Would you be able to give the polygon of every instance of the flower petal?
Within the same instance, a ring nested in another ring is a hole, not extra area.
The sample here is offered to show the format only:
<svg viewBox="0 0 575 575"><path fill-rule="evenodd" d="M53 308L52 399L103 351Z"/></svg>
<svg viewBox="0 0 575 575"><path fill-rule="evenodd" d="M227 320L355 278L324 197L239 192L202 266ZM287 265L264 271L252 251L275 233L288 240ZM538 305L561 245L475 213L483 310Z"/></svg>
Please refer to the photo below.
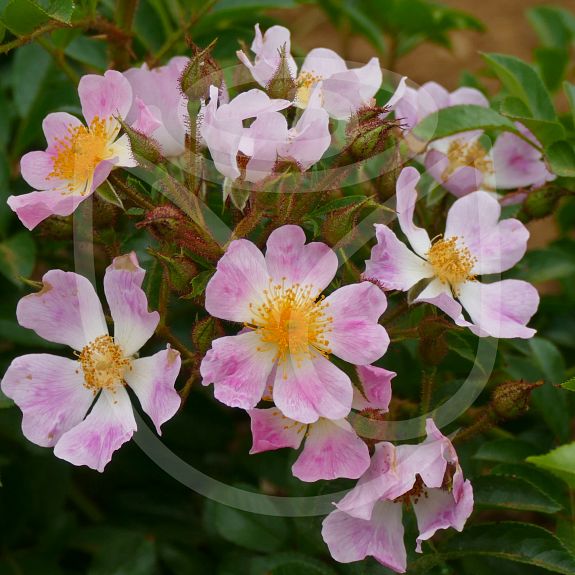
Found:
<svg viewBox="0 0 575 575"><path fill-rule="evenodd" d="M284 278L288 285L299 284L303 286L312 285L318 294L326 288L335 276L338 266L338 258L334 251L328 246L321 242L312 242L306 245L306 237L302 227L294 225L284 225L271 233L267 241L265 260L270 275L274 281L281 283Z"/></svg>
<svg viewBox="0 0 575 575"><path fill-rule="evenodd" d="M470 328L477 336L488 336L500 338L531 338L535 333L535 329L525 327L537 310L539 303L539 296L537 290L529 283L518 280L509 279L489 284L478 282L465 282L460 289L459 299L475 325Z"/></svg>
<svg viewBox="0 0 575 575"><path fill-rule="evenodd" d="M445 237L450 238L455 236L461 239L477 261L473 269L473 273L478 274L498 273L510 269L525 255L530 231L517 219L507 219L500 221L501 207L498 201L487 192L477 191L457 200L449 210L446 223Z"/></svg>
<svg viewBox="0 0 575 575"><path fill-rule="evenodd" d="M466 87L460 87L449 95L449 106L464 105L475 105L485 107L489 107L489 101L482 92L474 88Z"/></svg>
<svg viewBox="0 0 575 575"><path fill-rule="evenodd" d="M148 303L146 295L141 286L145 275L145 270L140 267L136 254L132 252L129 254L116 257L106 271L104 278L104 289L114 323L114 339L122 348L126 356L131 356L141 349L153 334L158 324L160 317L158 311L148 312Z"/></svg>
<svg viewBox="0 0 575 575"><path fill-rule="evenodd" d="M128 394L123 387L118 387L113 393L105 390L101 393L92 409L84 421L62 435L55 447L54 454L58 457L78 466L83 465L102 472L111 459L114 452L130 439L137 428Z"/></svg>
<svg viewBox="0 0 575 575"><path fill-rule="evenodd" d="M307 426L283 416L280 410L275 408L259 409L257 408L248 410L251 420L251 425L252 439L253 443L249 453L254 454L287 447L298 449L306 433Z"/></svg>
<svg viewBox="0 0 575 575"><path fill-rule="evenodd" d="M431 246L431 242L427 231L417 226L413 222L413 218L417 195L416 186L420 179L420 174L414 167L407 167L402 170L397 181L396 187L397 211L399 224L411 245L413 250L421 257L425 257Z"/></svg>
<svg viewBox="0 0 575 575"><path fill-rule="evenodd" d="M22 430L25 437L32 442L43 447L53 447L61 436L83 420L94 399L93 393L84 386L84 378L77 361L48 354L29 354L14 359L2 379L2 391L16 403L23 413Z"/></svg>
<svg viewBox="0 0 575 575"><path fill-rule="evenodd" d="M404 573L406 569L406 552L403 540L404 534L402 519L402 503L381 502L375 507L372 520L365 520L352 517L340 511L332 511L323 522L322 536L327 545L333 558L340 563L348 563L361 560L368 556L372 556L380 563L399 573Z"/></svg>
<svg viewBox="0 0 575 575"><path fill-rule="evenodd" d="M451 172L449 159L443 152L436 149L431 149L425 154L424 164L426 169L432 177L446 189L457 197L462 197L472 192L482 188L484 181L484 177L483 173L474 167L470 166L457 167Z"/></svg>
<svg viewBox="0 0 575 575"><path fill-rule="evenodd" d="M355 395L353 408L357 410L370 409L378 409L387 412L392 395L391 380L398 374L379 367L367 365L363 366L357 366L356 370L360 381L362 391Z"/></svg>
<svg viewBox="0 0 575 575"><path fill-rule="evenodd" d="M152 356L135 359L132 363L132 369L126 373L125 380L137 396L144 411L150 417L156 428L158 434L161 435L161 425L173 417L181 405L181 399L174 386L180 370L181 362L180 353L168 347Z"/></svg>
<svg viewBox="0 0 575 575"><path fill-rule="evenodd" d="M264 257L260 250L251 242L247 240L235 240L230 243L224 255L217 264L217 270L206 286L205 304L206 310L213 316L231 321L242 322L250 322L254 318L249 304L256 306L263 301L264 293L269 287L270 281Z"/></svg>
<svg viewBox="0 0 575 575"><path fill-rule="evenodd" d="M387 302L384 292L377 286L370 282L361 283L344 286L338 289L325 299L327 309L326 313L331 317L330 331L326 334L331 352L345 361L359 365L367 365L379 359L386 351L389 344L389 338L385 329L377 322L387 307Z"/></svg>
<svg viewBox="0 0 575 575"><path fill-rule="evenodd" d="M90 74L82 77L79 82L78 89L83 115L89 125L96 116L102 119L118 116L122 118L126 117L132 105L132 89L128 80L123 74L114 70L107 70L103 76Z"/></svg>
<svg viewBox="0 0 575 575"><path fill-rule="evenodd" d="M374 279L386 290L396 289L406 291L423 279L434 276L434 272L429 264L410 250L404 243L400 241L390 228L382 224L375 224L376 230L377 243L372 249L370 259L366 261L366 269L363 275L364 279Z"/></svg>
<svg viewBox="0 0 575 575"><path fill-rule="evenodd" d="M62 180L55 180L49 176L53 170L53 165L54 155L41 151L34 151L26 154L22 157L20 162L21 174L23 178L29 185L38 190L47 190L55 188L62 184Z"/></svg>
<svg viewBox="0 0 575 575"><path fill-rule="evenodd" d="M286 417L304 423L313 423L321 417L329 419L341 419L347 416L351 409L353 391L351 382L348 376L324 357L316 354L312 359L303 360L300 365L289 359L286 363L279 366L273 390L273 399L276 405Z"/></svg>
<svg viewBox="0 0 575 575"><path fill-rule="evenodd" d="M67 345L78 351L100 336L108 333L102 307L94 288L87 278L72 272L65 272L61 270L50 270L42 278L43 288L38 292L25 296L19 301L16 312L19 324L34 331L46 340Z"/></svg>
<svg viewBox="0 0 575 575"><path fill-rule="evenodd" d="M358 479L366 470L370 464L369 450L364 442L345 419L334 421L321 419L309 426L308 432L303 451L292 467L293 475L303 481L311 482L341 478Z"/></svg>
<svg viewBox="0 0 575 575"><path fill-rule="evenodd" d="M333 75L338 73L347 71L347 67L345 62L337 53L330 49L322 48L314 48L307 55L301 69L300 74L305 73L309 73L324 79L328 78Z"/></svg>
<svg viewBox="0 0 575 575"><path fill-rule="evenodd" d="M61 144L62 141L69 137L71 130L83 125L79 119L69 113L63 112L49 113L44 119L42 123L43 131L48 144L47 153L54 153Z"/></svg>
<svg viewBox="0 0 575 575"><path fill-rule="evenodd" d="M418 303L428 303L437 307L453 319L456 324L463 327L469 327L473 325L463 318L462 307L454 298L449 286L442 283L439 279L435 278L425 288L414 301Z"/></svg>
<svg viewBox="0 0 575 575"><path fill-rule="evenodd" d="M262 349L263 345L260 336L255 332L249 332L238 335L223 337L212 341L212 347L201 362L200 370L203 385L214 384L214 396L223 403L231 407L239 407L245 409L251 409L259 402L266 388L267 379L273 368L275 355L275 350Z"/></svg>

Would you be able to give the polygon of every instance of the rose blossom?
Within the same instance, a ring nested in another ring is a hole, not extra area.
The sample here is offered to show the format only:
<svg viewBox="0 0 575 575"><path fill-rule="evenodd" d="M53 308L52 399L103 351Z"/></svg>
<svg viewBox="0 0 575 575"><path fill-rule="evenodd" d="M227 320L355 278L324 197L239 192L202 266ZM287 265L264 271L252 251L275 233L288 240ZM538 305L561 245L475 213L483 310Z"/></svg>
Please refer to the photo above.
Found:
<svg viewBox="0 0 575 575"><path fill-rule="evenodd" d="M539 301L537 290L527 282L511 279L488 283L477 281L477 275L500 273L513 267L525 254L529 232L521 222L515 219L499 220L501 211L498 201L487 192L477 191L455 201L448 213L444 235L431 241L427 232L412 222L417 195L416 186L420 177L416 169L409 167L402 170L396 186L398 222L413 249L413 253L388 226L376 224L377 245L372 249L371 258L367 261L364 277L371 278L386 289L408 290L424 279L431 280L413 301L431 303L445 312L459 325L468 327L476 335L503 338L531 338L536 331L525 326L537 309ZM462 305L472 321L465 320L462 313Z"/></svg>
<svg viewBox="0 0 575 575"><path fill-rule="evenodd" d="M277 367L273 384L273 401L285 417L304 423L312 423L321 418L337 420L347 417L352 405L353 387L348 376L328 360L331 354L356 365L367 365L379 359L386 351L389 341L386 331L377 321L386 308L386 297L378 287L368 282L343 286L324 299L320 295L333 279L338 267L337 255L326 245L318 242L307 244L303 230L299 226L287 225L273 231L268 238L266 256L249 240L236 240L230 243L206 289L206 309L213 316L244 324L246 332L216 339L203 360L200 368L204 386L213 383L215 398L230 406L250 409L256 406L264 394L269 377Z"/></svg>
<svg viewBox="0 0 575 575"><path fill-rule="evenodd" d="M48 114L43 122L43 129L48 145L46 151L36 151L25 154L21 160L21 173L26 182L39 191L17 196L10 196L7 202L28 229L32 229L49 216L53 215L68 216L105 181L115 166L132 167L136 165L131 153L129 141L126 135L117 138L121 126L116 117L125 118L132 103L132 90L128 81L120 72L109 70L103 76L86 75L81 78L78 89L83 115L87 122L86 126L70 114L62 112Z"/></svg>
<svg viewBox="0 0 575 575"><path fill-rule="evenodd" d="M84 277L72 272L52 270L44 274L42 290L21 299L17 308L18 322L49 341L67 345L75 350L76 360L49 354L30 354L16 358L9 367L1 383L2 391L18 405L23 412L22 431L29 440L43 447L54 447L55 455L76 465L86 465L101 472L111 459L113 452L130 439L137 427L126 385L130 387L160 434L160 426L175 414L180 405L180 398L174 387L181 363L179 353L169 347L149 357L138 358L136 354L153 334L159 321L159 312L148 312L147 298L141 287L146 272L139 266L135 253L114 258L104 277L104 289L114 323L114 337L109 335L101 304L91 283Z"/></svg>

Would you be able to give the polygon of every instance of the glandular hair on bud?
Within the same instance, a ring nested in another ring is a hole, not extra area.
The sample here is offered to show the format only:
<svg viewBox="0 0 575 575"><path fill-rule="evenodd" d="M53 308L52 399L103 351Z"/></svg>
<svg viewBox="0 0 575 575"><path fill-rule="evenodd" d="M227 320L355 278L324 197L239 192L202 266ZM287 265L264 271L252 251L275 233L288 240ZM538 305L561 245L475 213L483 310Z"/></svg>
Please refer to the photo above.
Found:
<svg viewBox="0 0 575 575"><path fill-rule="evenodd" d="M223 79L223 72L211 53L216 41L215 39L208 47L202 49L192 43L190 44L193 54L190 60L180 76L180 86L182 93L192 100L206 99L209 94L209 89L212 84L218 88L222 85Z"/></svg>
<svg viewBox="0 0 575 575"><path fill-rule="evenodd" d="M542 381L531 383L522 380L506 382L494 389L491 400L491 407L494 413L501 419L512 419L520 416L527 412L529 408L530 397L533 390L543 385Z"/></svg>
<svg viewBox="0 0 575 575"><path fill-rule="evenodd" d="M277 69L266 87L268 94L271 98L293 100L295 97L297 87L289 67L288 63L286 46L284 45L280 50L280 62Z"/></svg>

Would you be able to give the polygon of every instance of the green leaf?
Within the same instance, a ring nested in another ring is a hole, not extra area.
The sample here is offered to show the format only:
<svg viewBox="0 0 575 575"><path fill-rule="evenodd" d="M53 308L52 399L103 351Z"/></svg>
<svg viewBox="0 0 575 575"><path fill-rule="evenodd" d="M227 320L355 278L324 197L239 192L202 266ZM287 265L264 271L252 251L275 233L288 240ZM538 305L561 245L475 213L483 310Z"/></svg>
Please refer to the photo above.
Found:
<svg viewBox="0 0 575 575"><path fill-rule="evenodd" d="M74 4L72 0L44 0L40 1L26 0L11 0L6 6L1 16L2 21L6 27L13 33L20 36L30 34L38 28L45 25L54 20L66 24L70 23L74 8Z"/></svg>
<svg viewBox="0 0 575 575"><path fill-rule="evenodd" d="M562 506L535 486L521 478L500 476L483 476L473 479L474 502L480 506L493 507L500 507L510 509L526 511L533 511L552 514L561 510Z"/></svg>
<svg viewBox="0 0 575 575"><path fill-rule="evenodd" d="M20 277L27 277L31 275L35 266L36 256L36 247L31 234L27 231L21 231L0 244L0 272L16 285L21 286L22 284Z"/></svg>
<svg viewBox="0 0 575 575"><path fill-rule="evenodd" d="M463 557L467 555L488 555L540 567L549 571L566 575L572 575L575 571L575 559L555 536L544 528L534 525L512 522L500 522L487 524L478 524L468 527L460 534L454 535L440 551L442 556L448 558Z"/></svg>
<svg viewBox="0 0 575 575"><path fill-rule="evenodd" d="M497 462L507 463L512 462L522 462L527 457L531 455L536 451L535 447L530 444L520 440L514 439L498 439L483 443L478 449L474 456L475 459Z"/></svg>
<svg viewBox="0 0 575 575"><path fill-rule="evenodd" d="M575 488L575 441L569 444L561 446L544 455L536 455L526 458L526 461L551 472L565 481L571 488Z"/></svg>
<svg viewBox="0 0 575 575"><path fill-rule="evenodd" d="M338 211L344 208L359 206L367 201L369 198L364 195L354 195L335 199L328 202L315 209L310 215L310 217L316 217L325 215L333 211Z"/></svg>
<svg viewBox="0 0 575 575"><path fill-rule="evenodd" d="M559 176L568 177L575 177L575 150L572 144L564 140L562 141L557 141L547 148L545 153L552 172Z"/></svg>
<svg viewBox="0 0 575 575"><path fill-rule="evenodd" d="M550 6L537 6L527 11L527 17L537 34L542 45L548 47L559 48L564 49L568 48L573 38L573 33L575 30L575 16L567 10Z"/></svg>
<svg viewBox="0 0 575 575"><path fill-rule="evenodd" d="M529 251L514 271L513 276L528 281L536 283L552 280L556 280L568 278L575 274L575 254L570 246L553 245L543 249Z"/></svg>
<svg viewBox="0 0 575 575"><path fill-rule="evenodd" d="M0 319L0 339L6 342L10 342L30 348L39 347L53 349L58 349L62 347L60 344L56 344L43 339L31 330L21 327L16 321L5 319Z"/></svg>
<svg viewBox="0 0 575 575"><path fill-rule="evenodd" d="M252 562L250 571L250 575L293 575L297 573L297 575L337 575L336 571L320 560L299 553L287 552L283 553L270 554L268 556L255 558Z"/></svg>
<svg viewBox="0 0 575 575"><path fill-rule="evenodd" d="M191 292L183 299L189 299L198 297L203 294L206 288L207 284L215 272L215 269L211 269L209 270L205 270L201 272L191 280Z"/></svg>
<svg viewBox="0 0 575 575"><path fill-rule="evenodd" d="M563 82L563 88L568 100L574 124L575 124L575 85L568 82Z"/></svg>
<svg viewBox="0 0 575 575"><path fill-rule="evenodd" d="M503 85L510 94L522 100L534 118L552 121L556 120L556 113L550 96L542 80L533 67L527 63L515 57L506 55L492 53L482 55L487 64L498 77Z"/></svg>
<svg viewBox="0 0 575 575"><path fill-rule="evenodd" d="M563 48L547 47L544 47L535 49L535 61L539 72L547 87L552 93L559 89L567 71L569 60L569 51Z"/></svg>
<svg viewBox="0 0 575 575"><path fill-rule="evenodd" d="M206 505L207 518L220 537L227 541L251 550L271 553L283 548L288 538L288 524L285 518L278 516L271 516L254 514L209 501Z"/></svg>
<svg viewBox="0 0 575 575"><path fill-rule="evenodd" d="M138 533L123 532L119 531L113 537L102 546L96 555L92 567L88 570L88 575L153 575L157 574L155 542Z"/></svg>
<svg viewBox="0 0 575 575"><path fill-rule="evenodd" d="M570 391L575 391L575 377L574 377L570 379L561 384L561 387Z"/></svg>
<svg viewBox="0 0 575 575"><path fill-rule="evenodd" d="M110 182L107 180L97 188L96 193L99 198L106 202L121 208L122 209L124 208L123 203L121 199Z"/></svg>
<svg viewBox="0 0 575 575"><path fill-rule="evenodd" d="M540 337L534 337L528 341L529 347L536 364L541 370L544 375L546 380L551 383L558 383L564 379L566 366L565 361L561 353L555 345L549 341Z"/></svg>
<svg viewBox="0 0 575 575"><path fill-rule="evenodd" d="M426 141L441 138L462 132L478 129L486 130L501 129L517 133L518 132L513 122L492 109L474 105L460 105L442 109L426 117L413 129L412 134L419 139Z"/></svg>
<svg viewBox="0 0 575 575"><path fill-rule="evenodd" d="M32 43L18 48L14 55L14 63L12 80L14 95L14 101L19 115L23 118L28 115L34 103L40 95L41 89L47 77L52 61L51 56L38 44Z"/></svg>
<svg viewBox="0 0 575 575"><path fill-rule="evenodd" d="M0 390L0 409L5 409L11 407L15 405L13 401L9 398ZM0 485L1 487L1 482Z"/></svg>

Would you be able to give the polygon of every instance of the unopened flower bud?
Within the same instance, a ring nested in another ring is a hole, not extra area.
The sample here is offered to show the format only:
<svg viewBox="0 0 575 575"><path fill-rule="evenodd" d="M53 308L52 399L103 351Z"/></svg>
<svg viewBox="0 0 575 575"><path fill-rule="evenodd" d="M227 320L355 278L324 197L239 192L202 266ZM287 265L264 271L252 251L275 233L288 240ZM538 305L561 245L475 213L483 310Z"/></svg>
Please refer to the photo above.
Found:
<svg viewBox="0 0 575 575"><path fill-rule="evenodd" d="M117 118L129 139L132 154L135 160L141 165L148 163L155 165L162 164L165 160L162 154L160 147L157 141L153 138L144 134L128 125L124 120Z"/></svg>
<svg viewBox="0 0 575 575"><path fill-rule="evenodd" d="M532 191L528 194L523 203L522 209L519 215L519 219L526 221L543 218L550 215L555 209L560 198L563 194L562 190L554 186L549 186Z"/></svg>
<svg viewBox="0 0 575 575"><path fill-rule="evenodd" d="M280 62L278 67L266 88L269 96L272 98L293 100L295 96L297 87L289 67L285 44L280 50Z"/></svg>
<svg viewBox="0 0 575 575"><path fill-rule="evenodd" d="M223 80L223 72L213 57L211 53L216 41L214 40L207 48L201 49L192 42L191 47L193 54L188 64L181 74L180 81L180 86L182 91L190 100L207 99L209 92L210 85L221 87Z"/></svg>
<svg viewBox="0 0 575 575"><path fill-rule="evenodd" d="M506 382L500 385L493 391L491 401L491 406L494 413L499 417L503 419L512 419L521 416L528 410L529 406L530 397L533 390L543 385L542 380L531 384L522 380L520 381L514 381Z"/></svg>

